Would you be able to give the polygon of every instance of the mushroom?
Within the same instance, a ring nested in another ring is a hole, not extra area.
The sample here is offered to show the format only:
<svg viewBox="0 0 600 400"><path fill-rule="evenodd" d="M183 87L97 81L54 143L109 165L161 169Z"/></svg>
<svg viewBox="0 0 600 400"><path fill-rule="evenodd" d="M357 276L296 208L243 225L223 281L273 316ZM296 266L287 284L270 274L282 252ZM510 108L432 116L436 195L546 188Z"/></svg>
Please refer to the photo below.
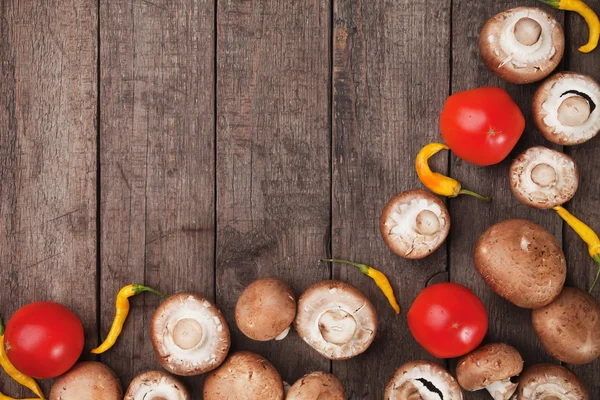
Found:
<svg viewBox="0 0 600 400"><path fill-rule="evenodd" d="M196 294L188 293L178 293L167 298L156 310L151 320L151 336L154 349L159 362L163 368L174 374L184 376L198 375L212 370L219 366L224 360L229 350L230 344L230 332L226 321L219 310L208 300Z"/></svg>
<svg viewBox="0 0 600 400"><path fill-rule="evenodd" d="M474 258L475 268L493 291L519 307L526 308L538 308L548 304L557 297L563 287L566 276L566 262L564 254L558 242L546 229L530 221L521 219L510 219L498 223L488 228L480 237L475 245Z"/></svg>
<svg viewBox="0 0 600 400"><path fill-rule="evenodd" d="M427 192L420 190L411 190L395 196L385 207L380 219L380 231L385 242L393 252L400 256L411 259L419 259L427 256L441 246L448 235L450 228L450 218L447 208L439 198Z"/></svg>
<svg viewBox="0 0 600 400"><path fill-rule="evenodd" d="M332 400L346 400L346 396L343 388L339 380L332 374L326 372L317 371L308 374L299 379L292 385L287 394L286 400L319 400L323 399Z"/></svg>
<svg viewBox="0 0 600 400"><path fill-rule="evenodd" d="M513 347L503 343L494 343L485 345L465 356L458 363L456 373L457 380L461 387L468 391L477 391L485 388L495 400L509 400L516 390L518 385L510 380L519 375L523 369L523 360L519 352Z"/></svg>
<svg viewBox="0 0 600 400"><path fill-rule="evenodd" d="M589 396L584 384L569 370L559 365L549 364L537 364L526 369L521 376L516 394L514 400L589 400Z"/></svg>
<svg viewBox="0 0 600 400"><path fill-rule="evenodd" d="M283 382L278 372L264 357L251 352L241 351L233 354L217 369L210 373L205 380L203 395L204 400L227 400L231 399L244 400L284 400Z"/></svg>
<svg viewBox="0 0 600 400"><path fill-rule="evenodd" d="M292 289L285 283L278 279L271 278L257 280L250 284L241 294L237 302L235 310L235 317L238 328L248 337L258 341L281 340L287 336L296 314L296 301Z"/></svg>
<svg viewBox="0 0 600 400"><path fill-rule="evenodd" d="M555 206L564 204L574 196L578 186L578 170L572 158L563 153L540 146L530 148L518 156L510 166L510 180L512 193L524 204L539 209L549 209Z"/></svg>
<svg viewBox="0 0 600 400"><path fill-rule="evenodd" d="M123 400L191 400L191 396L183 384L173 376L163 371L147 371L135 377L129 386Z"/></svg>
<svg viewBox="0 0 600 400"><path fill-rule="evenodd" d="M571 364L585 364L591 362L600 356L600 303L593 297L583 290L566 286L557 298L545 307L533 310L532 321L534 329L544 348L553 356L563 362Z"/></svg>
<svg viewBox="0 0 600 400"><path fill-rule="evenodd" d="M343 282L331 280L317 283L308 288L301 296L298 303L298 311L294 324L296 330L301 338L324 357L334 360L342 360L351 358L364 352L374 340L377 328L377 315L374 307L367 297L355 287Z"/></svg>
<svg viewBox="0 0 600 400"><path fill-rule="evenodd" d="M100 362L89 361L75 364L71 369L55 381L50 391L49 400L95 400L99 399L108 400L121 400L123 397L123 390L118 378L113 370Z"/></svg>
<svg viewBox="0 0 600 400"><path fill-rule="evenodd" d="M542 83L535 92L533 100L532 111L535 124L545 138L551 142L561 145L573 145L582 143L591 139L600 132L600 84L591 77L586 75L572 72L561 72L555 74Z"/></svg>
<svg viewBox="0 0 600 400"><path fill-rule="evenodd" d="M401 366L395 373L385 388L384 400L439 400L441 399L462 400L463 396L460 387L452 376L446 369L439 365L428 361L412 361Z"/></svg>
<svg viewBox="0 0 600 400"><path fill-rule="evenodd" d="M522 84L539 81L547 76L557 67L563 56L565 45L565 39L563 29L557 20L542 9L534 7L518 7L500 13L488 20L482 29L479 39L480 54L485 64L494 74L511 83Z"/></svg>

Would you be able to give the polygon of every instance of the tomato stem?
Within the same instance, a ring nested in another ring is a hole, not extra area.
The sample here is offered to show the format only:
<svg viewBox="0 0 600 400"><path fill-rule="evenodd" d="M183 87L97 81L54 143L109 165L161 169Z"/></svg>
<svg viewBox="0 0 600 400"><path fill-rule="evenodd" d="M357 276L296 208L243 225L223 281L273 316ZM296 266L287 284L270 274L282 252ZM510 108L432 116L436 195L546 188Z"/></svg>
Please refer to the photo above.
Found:
<svg viewBox="0 0 600 400"><path fill-rule="evenodd" d="M5 328L2 317L0 317L0 336L3 336L5 332Z"/></svg>
<svg viewBox="0 0 600 400"><path fill-rule="evenodd" d="M484 201L489 202L492 200L490 197L484 196L481 195L476 193L469 190L461 189L458 194L464 194L472 196Z"/></svg>

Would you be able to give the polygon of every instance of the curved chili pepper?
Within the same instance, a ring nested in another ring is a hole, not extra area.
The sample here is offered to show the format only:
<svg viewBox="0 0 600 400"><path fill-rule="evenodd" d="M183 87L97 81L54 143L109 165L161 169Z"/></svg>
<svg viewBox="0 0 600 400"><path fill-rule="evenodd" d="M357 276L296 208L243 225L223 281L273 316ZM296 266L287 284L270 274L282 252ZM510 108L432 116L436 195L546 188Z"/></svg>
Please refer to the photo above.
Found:
<svg viewBox="0 0 600 400"><path fill-rule="evenodd" d="M558 214L578 235L588 246L588 252L592 259L599 265L593 282L589 290L590 294L595 286L600 276L600 239L596 233L587 225L561 206L552 207Z"/></svg>
<svg viewBox="0 0 600 400"><path fill-rule="evenodd" d="M429 158L436 154L440 151L446 149L450 149L447 145L439 143L430 143L421 149L416 158L416 171L418 176L421 181L428 189L437 194L453 198L461 194L470 195L485 201L491 201L491 199L468 190L462 189L460 183L454 179L432 171L428 163Z"/></svg>
<svg viewBox="0 0 600 400"><path fill-rule="evenodd" d="M98 347L90 351L94 354L101 354L107 351L114 345L120 334L129 312L130 308L129 298L137 294L145 291L155 293L165 298L165 295L149 287L138 284L133 284L123 287L118 294L116 300L116 314L109 332L103 343Z"/></svg>
<svg viewBox="0 0 600 400"><path fill-rule="evenodd" d="M597 46L600 39L600 20L595 12L582 0L538 0L543 3L560 10L574 11L581 15L585 20L588 26L589 32L588 44L579 47L579 51L583 53L588 53L594 50Z"/></svg>
<svg viewBox="0 0 600 400"><path fill-rule="evenodd" d="M400 307L395 297L393 290L389 281L387 277L383 273L376 269L372 267L367 265L343 260L335 259L327 259L323 260L320 260L320 262L341 263L351 265L359 268L362 273L368 276L373 279L376 284L380 289L386 297L388 301L397 314L401 313L400 312Z"/></svg>
<svg viewBox="0 0 600 400"><path fill-rule="evenodd" d="M39 397L39 399L45 399L43 392L35 380L17 370L8 358L5 350L4 339L5 328L1 317L0 320L0 364L6 373L14 380L21 385L26 387ZM11 398L0 393L0 400L6 400Z"/></svg>

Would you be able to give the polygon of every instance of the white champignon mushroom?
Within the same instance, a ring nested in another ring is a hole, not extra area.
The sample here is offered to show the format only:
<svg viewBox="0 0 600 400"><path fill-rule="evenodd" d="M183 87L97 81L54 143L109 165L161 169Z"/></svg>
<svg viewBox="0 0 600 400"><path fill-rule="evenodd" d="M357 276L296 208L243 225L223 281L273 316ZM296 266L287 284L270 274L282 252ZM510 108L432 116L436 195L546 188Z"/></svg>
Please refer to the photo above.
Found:
<svg viewBox="0 0 600 400"><path fill-rule="evenodd" d="M526 369L520 377L518 389L513 400L589 400L589 395L583 383L569 370L559 365L549 364L537 364Z"/></svg>
<svg viewBox="0 0 600 400"><path fill-rule="evenodd" d="M563 56L565 44L564 32L558 21L544 10L534 7L518 7L498 14L487 21L480 34L479 43L480 54L486 66L499 77L513 83L522 84L534 82L545 78L556 68Z"/></svg>
<svg viewBox="0 0 600 400"><path fill-rule="evenodd" d="M591 139L600 132L600 84L590 76L572 72L561 72L551 76L539 86L534 95L532 110L535 123L542 134L547 140L560 145L573 145L582 143Z"/></svg>
<svg viewBox="0 0 600 400"><path fill-rule="evenodd" d="M124 400L192 400L189 392L181 382L171 375L162 371L147 371L135 377L131 383L125 395Z"/></svg>
<svg viewBox="0 0 600 400"><path fill-rule="evenodd" d="M458 363L456 373L457 380L461 387L468 391L475 391L486 389L490 394L494 400L509 400L518 387L517 383L513 383L511 379L519 375L523 369L523 360L519 352L511 346L503 343L494 343L485 345L463 357Z"/></svg>
<svg viewBox="0 0 600 400"><path fill-rule="evenodd" d="M230 345L230 334L228 326L220 311L208 300L196 294L188 293L179 293L169 297L158 307L153 316L151 324L151 338L157 358L163 368L176 375L188 376L201 374L213 370L221 364L227 355Z"/></svg>
<svg viewBox="0 0 600 400"><path fill-rule="evenodd" d="M320 282L308 288L301 296L298 303L298 310L294 325L300 337L308 344L325 357L334 360L348 359L364 352L374 340L377 328L377 315L374 307L367 297L355 287L343 282L331 280Z"/></svg>
<svg viewBox="0 0 600 400"><path fill-rule="evenodd" d="M317 371L308 374L299 379L293 384L287 393L286 400L346 400L346 396L341 383L334 375L326 372Z"/></svg>
<svg viewBox="0 0 600 400"><path fill-rule="evenodd" d="M99 399L108 400L122 400L123 396L123 390L118 378L112 369L105 365L99 362L88 361L78 363L66 373L58 378L53 385L49 396L49 400L95 400Z"/></svg>
<svg viewBox="0 0 600 400"><path fill-rule="evenodd" d="M208 374L204 383L203 400L228 400L232 399L243 400L284 400L284 389L283 382L278 372L269 361L257 354L245 351L241 351L233 354L217 369Z"/></svg>
<svg viewBox="0 0 600 400"><path fill-rule="evenodd" d="M446 369L439 365L429 361L412 361L401 366L395 373L385 388L384 400L462 400L463 396L460 388L456 381Z"/></svg>
<svg viewBox="0 0 600 400"><path fill-rule="evenodd" d="M541 146L536 146L529 149L519 155L512 163L510 169L510 177L511 189L515 196L523 203L531 207L542 209L548 209L565 203L573 197L578 187L579 176L577 167L572 158L563 153Z"/></svg>
<svg viewBox="0 0 600 400"><path fill-rule="evenodd" d="M237 302L235 310L235 317L238 328L248 337L258 341L281 340L287 336L296 314L296 301L292 289L281 280L273 278L266 278L254 281L242 292Z"/></svg>
<svg viewBox="0 0 600 400"><path fill-rule="evenodd" d="M437 197L427 192L420 190L411 190L395 196L385 207L380 219L380 229L383 239L393 252L405 258L414 259L424 258L440 247L448 235L450 228L450 219L448 211L443 202Z"/></svg>

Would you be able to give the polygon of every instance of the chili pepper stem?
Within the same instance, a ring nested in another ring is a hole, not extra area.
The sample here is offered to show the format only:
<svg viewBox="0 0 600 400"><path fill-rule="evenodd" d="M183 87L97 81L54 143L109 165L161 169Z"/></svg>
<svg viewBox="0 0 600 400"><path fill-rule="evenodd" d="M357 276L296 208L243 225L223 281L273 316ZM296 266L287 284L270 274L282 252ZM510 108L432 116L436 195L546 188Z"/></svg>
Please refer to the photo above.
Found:
<svg viewBox="0 0 600 400"><path fill-rule="evenodd" d="M469 195L481 200L488 202L490 202L492 199L489 197L481 195L477 193L473 192L469 190L462 189L458 192L459 196L461 194Z"/></svg>
<svg viewBox="0 0 600 400"><path fill-rule="evenodd" d="M5 332L5 328L2 317L0 317L0 336L3 336Z"/></svg>
<svg viewBox="0 0 600 400"><path fill-rule="evenodd" d="M370 267L364 264L357 263L349 261L337 259L321 259L323 260L319 260L319 262L340 263L351 265L359 268L362 273L364 274L368 274L368 271Z"/></svg>
<svg viewBox="0 0 600 400"><path fill-rule="evenodd" d="M594 288L600 277L600 255L597 255L593 257L594 261L598 264L597 271L594 279L588 291L590 293L592 292Z"/></svg>
<svg viewBox="0 0 600 400"><path fill-rule="evenodd" d="M167 295L152 288L142 285L138 284L134 284L133 286L133 290L135 294L138 294L144 291L153 293L158 295L164 298L168 296Z"/></svg>

